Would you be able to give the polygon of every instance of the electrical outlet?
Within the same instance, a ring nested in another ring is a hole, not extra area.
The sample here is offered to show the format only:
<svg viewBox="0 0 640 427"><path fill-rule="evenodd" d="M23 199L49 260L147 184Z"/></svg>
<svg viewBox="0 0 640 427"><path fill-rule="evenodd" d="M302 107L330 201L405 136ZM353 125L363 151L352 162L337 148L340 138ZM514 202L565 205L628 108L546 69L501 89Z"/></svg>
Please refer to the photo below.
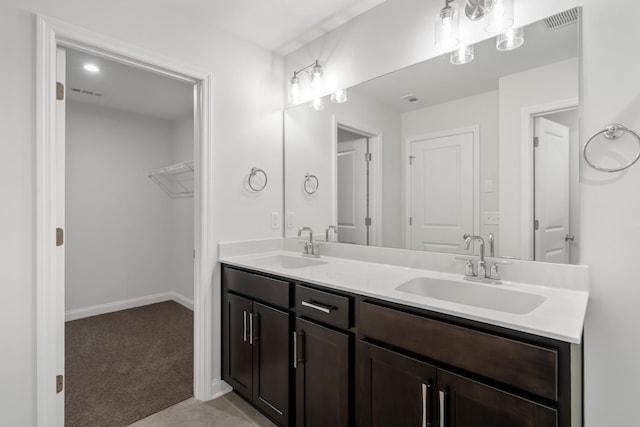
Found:
<svg viewBox="0 0 640 427"><path fill-rule="evenodd" d="M279 213L277 212L272 212L271 215L271 228L274 229L278 229L280 228Z"/></svg>
<svg viewBox="0 0 640 427"><path fill-rule="evenodd" d="M287 215L287 227L290 228L294 228L295 225L294 222L295 213L293 212L288 212Z"/></svg>
<svg viewBox="0 0 640 427"><path fill-rule="evenodd" d="M499 225L499 212L495 211L485 211L484 214L484 224L487 225Z"/></svg>

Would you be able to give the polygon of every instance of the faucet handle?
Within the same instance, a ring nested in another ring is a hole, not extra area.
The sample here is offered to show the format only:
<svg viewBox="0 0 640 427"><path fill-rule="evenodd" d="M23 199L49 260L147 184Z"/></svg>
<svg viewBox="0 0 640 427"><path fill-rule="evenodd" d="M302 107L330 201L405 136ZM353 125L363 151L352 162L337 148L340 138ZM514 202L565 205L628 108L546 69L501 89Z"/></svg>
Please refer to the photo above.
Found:
<svg viewBox="0 0 640 427"><path fill-rule="evenodd" d="M501 280L501 277L498 271L498 266L497 264L493 264L490 268L490 272L488 278L492 279L493 280Z"/></svg>

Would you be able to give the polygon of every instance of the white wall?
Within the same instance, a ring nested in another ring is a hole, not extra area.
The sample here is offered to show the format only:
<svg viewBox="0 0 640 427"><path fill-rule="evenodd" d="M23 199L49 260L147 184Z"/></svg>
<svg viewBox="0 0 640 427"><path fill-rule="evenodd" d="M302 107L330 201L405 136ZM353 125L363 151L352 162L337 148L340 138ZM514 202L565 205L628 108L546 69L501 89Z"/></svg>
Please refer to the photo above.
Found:
<svg viewBox="0 0 640 427"><path fill-rule="evenodd" d="M224 241L281 236L282 230L270 229L270 213L282 210L282 136L282 61L278 56L212 27L205 17L196 16L186 3L175 3L175 7L159 7L151 0L134 2L119 0L91 3L80 0L3 0L0 4L0 27L6 42L1 44L3 94L0 98L0 116L2 120L2 142L0 146L0 192L3 196L0 213L0 279L3 295L0 305L0 336L3 342L0 369L0 410L3 425L32 426L35 422L35 220L36 54L36 23L34 13L42 13L145 49L151 52L213 73L214 173L215 203L214 222L218 240ZM249 197L243 187L244 179L254 164L268 171L271 185L257 197ZM212 379L219 376L219 363L214 363ZM216 272L213 295L218 295L219 280Z"/></svg>
<svg viewBox="0 0 640 427"><path fill-rule="evenodd" d="M640 293L636 270L638 247L640 240L640 198L634 196L640 184L640 166L636 165L624 173L608 174L592 170L581 162L581 262L590 266L591 278L591 292L585 331L585 427L633 426L637 418L637 384L640 380L640 340L635 339L634 326L640 323L640 313L637 309ZM640 60L634 49L640 36L637 20L640 15L640 2L629 0L610 2L598 0L540 0L515 2L516 26L522 26L575 6L583 6L582 45L581 135L590 135L612 122L620 122L636 130L640 129L640 89L637 84L637 77L640 73ZM434 56L433 27L424 24L431 21L441 6L440 2L427 2L411 0L387 0L378 7L356 18L344 26L298 50L285 59L285 75L317 57L324 63L338 86L346 87ZM464 44L486 38L481 24L471 23L462 17L461 23Z"/></svg>
<svg viewBox="0 0 640 427"><path fill-rule="evenodd" d="M480 229L474 232L486 239L489 233L493 233L499 243L499 226L483 224L484 211L498 211L499 205L499 182L498 165L499 161L498 106L498 91L492 91L485 93L463 98L405 113L402 116L402 139L405 143L408 138L442 131L459 129L479 125L480 167L480 182L479 186L480 206ZM492 180L494 188L492 192L486 192L484 183L488 180ZM496 243L495 250L499 254L499 247Z"/></svg>
<svg viewBox="0 0 640 427"><path fill-rule="evenodd" d="M194 260L193 256L194 244L194 198L179 198L171 200L170 206L171 224L171 246L172 277L171 282L174 290L179 294L193 301L194 291ZM193 159L193 128L194 124L192 115L174 120L172 124L172 154L170 163L176 163Z"/></svg>
<svg viewBox="0 0 640 427"><path fill-rule="evenodd" d="M315 233L324 233L327 226L333 223L333 189L334 185L333 156L334 117L345 124L362 125L363 130L373 130L382 134L382 153L376 154L382 157L382 206L383 214L382 246L401 247L401 186L400 159L401 152L400 115L351 91L348 102L343 104L332 104L327 101L325 109L319 112L312 111L307 104L285 110L285 125L286 141L285 154L286 212L295 212L294 226L286 228L286 237L297 236L297 230L303 226L311 226ZM306 172L314 174L319 178L319 189L313 196L305 195L302 190L302 183Z"/></svg>
<svg viewBox="0 0 640 427"><path fill-rule="evenodd" d="M522 252L521 235L523 226L522 222L523 214L520 203L522 191L522 159L523 145L533 143L529 141L523 141L522 117L523 109L556 103L564 101L578 99L579 91L578 85L579 65L577 57L500 78L499 82L500 136L500 149L499 153L500 163L500 200L503 201L500 205L501 234L500 243L502 255L518 258L528 258Z"/></svg>
<svg viewBox="0 0 640 427"><path fill-rule="evenodd" d="M170 276L172 272L171 200L147 175L148 171L170 164L172 140L172 122L77 102L67 102L66 219L66 267L65 310L72 310L169 291L173 288Z"/></svg>

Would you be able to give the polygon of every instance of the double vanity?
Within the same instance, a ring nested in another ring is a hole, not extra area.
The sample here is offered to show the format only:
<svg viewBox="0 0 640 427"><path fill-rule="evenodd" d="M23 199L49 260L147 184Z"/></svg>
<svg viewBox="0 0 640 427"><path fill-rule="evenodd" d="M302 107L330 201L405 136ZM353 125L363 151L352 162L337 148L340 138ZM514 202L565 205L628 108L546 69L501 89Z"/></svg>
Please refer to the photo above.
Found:
<svg viewBox="0 0 640 427"><path fill-rule="evenodd" d="M581 337L588 296L588 269L583 266L554 265L514 260L504 271L501 285L464 281L465 261L453 255L323 243L321 258L301 256L302 241L276 238L273 242L222 244L220 249L222 268L222 378L246 399L281 426L454 426L565 427L581 425Z"/></svg>

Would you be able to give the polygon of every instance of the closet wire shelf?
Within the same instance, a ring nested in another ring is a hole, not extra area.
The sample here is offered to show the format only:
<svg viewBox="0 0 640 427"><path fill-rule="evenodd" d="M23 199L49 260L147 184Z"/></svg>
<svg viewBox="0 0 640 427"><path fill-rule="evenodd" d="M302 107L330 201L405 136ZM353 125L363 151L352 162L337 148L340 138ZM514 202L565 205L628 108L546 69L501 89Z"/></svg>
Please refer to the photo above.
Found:
<svg viewBox="0 0 640 427"><path fill-rule="evenodd" d="M188 198L193 197L194 191L194 161L190 160L154 170L148 173L148 177L152 180L164 191L172 198Z"/></svg>

